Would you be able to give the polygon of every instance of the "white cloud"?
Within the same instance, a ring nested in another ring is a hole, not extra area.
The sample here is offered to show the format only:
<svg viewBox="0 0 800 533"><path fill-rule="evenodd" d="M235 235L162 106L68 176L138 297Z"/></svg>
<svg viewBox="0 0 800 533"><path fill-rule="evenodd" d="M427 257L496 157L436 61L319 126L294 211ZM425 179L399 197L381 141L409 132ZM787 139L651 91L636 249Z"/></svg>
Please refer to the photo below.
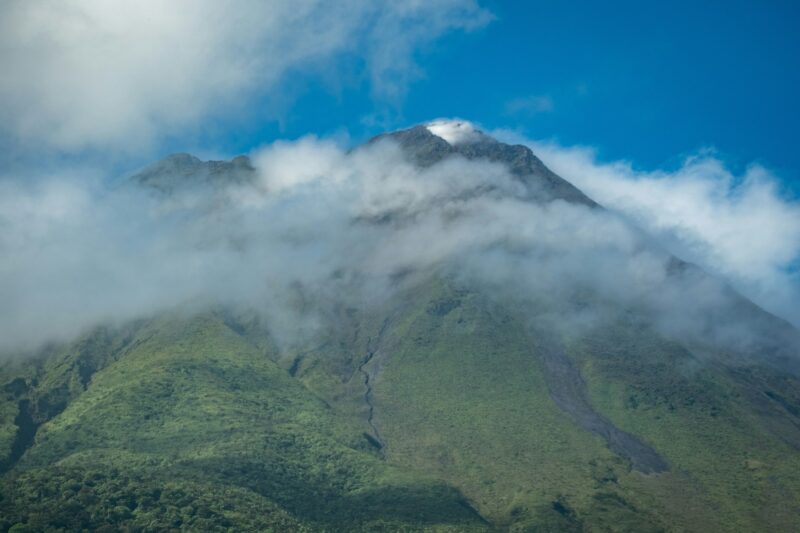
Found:
<svg viewBox="0 0 800 533"><path fill-rule="evenodd" d="M748 320L719 283L706 276L670 273L670 258L616 213L558 200L547 203L531 202L527 188L500 164L454 156L422 169L406 160L397 144L376 142L350 152L311 137L294 142L278 142L252 154L257 170L255 182L177 187L167 196L130 185L109 189L70 176L27 184L0 180L0 316L0 353L34 348L48 341L68 340L93 326L151 316L176 306L202 311L216 304L258 310L279 342L311 341L316 327L339 306L369 310L410 285L441 271L506 304L521 302L529 318L552 317L572 335L632 308L671 335L709 338L733 330L737 342L752 337ZM721 309L729 313L723 320L708 318ZM178 172L171 181L188 178Z"/></svg>
<svg viewBox="0 0 800 533"><path fill-rule="evenodd" d="M472 0L441 0L401 2L297 0L177 1L143 0L135 2L120 0L11 0L0 6L0 65L6 74L0 78L0 132L20 143L40 143L70 152L91 148L135 151L164 136L180 134L208 119L244 110L257 97L268 105L286 95L274 90L291 74L311 72L333 77L339 76L338 61L351 57L363 63L375 99L397 103L409 82L420 74L414 62L414 52L451 30L470 30L486 24L492 17Z"/></svg>
<svg viewBox="0 0 800 533"><path fill-rule="evenodd" d="M427 129L435 135L443 139L452 145L471 143L479 141L482 135L473 124L467 121L454 119L441 119L430 122L426 125Z"/></svg>
<svg viewBox="0 0 800 533"><path fill-rule="evenodd" d="M581 147L565 148L552 143L530 142L531 149L555 172L570 181L599 203L628 217L637 225L656 237L668 249L677 255L728 281L732 286L767 310L800 325L800 275L797 271L797 262L800 258L800 203L781 194L778 179L762 167L753 164L741 176L731 172L722 161L707 153L690 157L675 171L637 171L627 162L600 163L593 150Z"/></svg>

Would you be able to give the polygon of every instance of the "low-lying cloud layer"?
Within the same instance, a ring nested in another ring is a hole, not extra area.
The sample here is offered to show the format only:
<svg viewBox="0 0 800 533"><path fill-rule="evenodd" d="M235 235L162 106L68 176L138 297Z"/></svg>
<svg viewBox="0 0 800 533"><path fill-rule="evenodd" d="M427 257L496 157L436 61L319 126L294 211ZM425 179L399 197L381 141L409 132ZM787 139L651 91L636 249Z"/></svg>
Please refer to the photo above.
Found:
<svg viewBox="0 0 800 533"><path fill-rule="evenodd" d="M530 146L552 170L570 181L604 206L623 214L658 240L661 244L681 258L699 265L714 275L729 282L732 286L764 308L800 326L800 202L781 192L780 182L763 167L753 164L741 175L734 174L722 161L710 154L700 154L688 158L677 171L637 171L627 162L599 163L590 148L566 148L550 143L528 142Z"/></svg>
<svg viewBox="0 0 800 533"><path fill-rule="evenodd" d="M260 311L278 339L289 343L314 331L327 305L337 303L365 308L384 302L399 289L438 271L500 297L531 304L530 313L555 314L566 328L591 326L609 309L635 309L669 334L721 337L736 343L748 336L730 309L732 299L721 284L696 272L680 272L671 256L654 245L649 237L612 212L557 200L547 203L532 202L524 186L500 164L452 157L425 169L412 165L394 142L378 142L349 152L330 142L313 138L276 143L253 153L254 179L249 183L187 185L168 195L130 183L111 190L64 178L27 186L4 183L0 192L0 306L0 351L33 349L47 341L68 339L96 324L129 320L179 306L200 309L219 304L242 306Z"/></svg>

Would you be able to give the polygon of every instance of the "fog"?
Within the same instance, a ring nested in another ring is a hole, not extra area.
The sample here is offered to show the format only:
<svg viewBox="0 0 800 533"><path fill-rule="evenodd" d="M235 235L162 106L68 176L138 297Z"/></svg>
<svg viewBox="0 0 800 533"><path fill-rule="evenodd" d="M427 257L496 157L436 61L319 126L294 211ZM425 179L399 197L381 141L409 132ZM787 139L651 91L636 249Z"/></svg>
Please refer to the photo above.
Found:
<svg viewBox="0 0 800 533"><path fill-rule="evenodd" d="M726 284L796 325L800 323L800 206L782 196L768 170L755 166L736 176L719 160L700 153L675 172L639 172L626 163L599 163L591 150L526 141L546 163L608 209L596 209L563 201L537 202L502 165L453 157L426 169L415 167L391 141L350 150L328 139L307 138L273 143L252 152L253 180L205 181L186 186L187 175L161 176L177 185L166 192L119 178L117 168L167 146L215 147L215 141L242 126L281 120L311 79L338 95L348 86L366 86L373 104L361 123L376 126L388 107L398 111L410 83L425 76L417 62L420 52L452 32L467 32L489 25L494 15L473 0L441 0L406 3L349 0L332 4L317 0L225 3L197 0L189 10L179 3L75 0L35 2L10 1L0 22L0 61L12 75L0 79L0 194L0 353L35 350L48 342L69 340L98 324L119 323L169 310L197 311L221 305L252 309L261 314L280 343L307 337L324 324L324 307L336 302L363 308L388 301L411 284L439 274L504 301L515 301L535 320L550 313L566 331L594 327L628 309L671 336L751 342L753 318ZM482 138L467 121L440 120L430 124L431 131L452 143L472 143ZM508 110L533 114L552 111L552 100L545 95L515 100ZM696 264L713 276L681 264L674 256Z"/></svg>
<svg viewBox="0 0 800 533"><path fill-rule="evenodd" d="M661 170L648 171L636 169L626 161L599 162L593 150L585 147L563 147L553 143L526 142L553 170L570 181L607 208L622 214L637 226L643 228L664 247L680 257L697 264L715 276L728 282L740 292L764 308L790 321L797 327L800 322L800 202L784 190L777 176L761 165L751 164L742 173L735 173L712 151L705 151L687 157L679 168L671 171Z"/></svg>
<svg viewBox="0 0 800 533"><path fill-rule="evenodd" d="M400 147L388 139L350 151L329 140L308 137L292 142L277 142L252 152L253 180L241 182L187 183L168 193L128 180L110 187L109 180L87 180L85 176L55 176L26 185L5 179L0 186L0 314L0 351L7 353L33 350L51 341L66 341L98 324L116 324L174 309L198 311L221 305L258 311L278 341L286 344L310 337L324 323L324 307L336 303L364 308L383 304L406 287L438 274L495 298L526 306L532 318L551 314L566 331L595 326L614 314L633 309L668 335L740 342L751 336L728 288L695 269L685 269L651 237L623 216L607 210L561 201L532 202L524 187L502 164L452 157L424 169L409 163ZM297 305L300 295L309 305Z"/></svg>

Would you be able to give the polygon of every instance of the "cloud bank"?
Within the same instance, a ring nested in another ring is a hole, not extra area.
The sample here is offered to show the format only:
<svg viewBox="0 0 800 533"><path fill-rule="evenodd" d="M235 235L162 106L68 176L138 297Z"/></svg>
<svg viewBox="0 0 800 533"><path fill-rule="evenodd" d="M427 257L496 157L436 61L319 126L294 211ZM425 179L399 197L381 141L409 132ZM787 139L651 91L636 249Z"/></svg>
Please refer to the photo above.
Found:
<svg viewBox="0 0 800 533"><path fill-rule="evenodd" d="M727 281L740 292L764 308L800 326L800 202L783 194L778 179L762 166L752 165L741 175L734 174L722 161L710 154L703 153L687 158L677 171L637 171L627 162L600 163L593 150L581 147L565 148L552 143L527 142L551 169L577 186L602 205L623 214L635 224L645 230L676 255Z"/></svg>
<svg viewBox="0 0 800 533"><path fill-rule="evenodd" d="M137 152L169 136L180 135L199 125L227 120L237 112L254 113L244 105L262 101L266 107L278 106L289 90L281 85L293 75L306 74L337 80L346 69L368 79L374 97L381 102L398 103L410 81L421 75L413 57L417 51L452 30L472 30L488 23L492 16L472 0L434 0L423 2L288 0L239 0L235 1L197 0L182 2L103 0L12 0L3 4L0 19L0 62L6 74L0 78L0 132L9 142L73 152L89 149Z"/></svg>
<svg viewBox="0 0 800 533"><path fill-rule="evenodd" d="M399 146L388 140L347 151L332 142L311 137L292 142L277 142L251 154L255 170L250 181L192 182L166 193L131 183L115 189L87 186L85 180L62 177L32 184L3 183L0 192L0 310L7 319L0 322L0 353L34 349L45 342L67 340L99 323L118 323L175 308L201 310L220 305L257 310L282 344L310 338L336 305L371 310L408 287L433 275L444 275L506 302L516 301L530 318L551 316L572 334L632 311L670 335L738 344L752 341L746 314L739 317L735 299L720 283L695 271L676 271L674 260L621 215L561 200L544 203L531 201L528 189L501 164L453 156L424 169L409 162Z"/></svg>

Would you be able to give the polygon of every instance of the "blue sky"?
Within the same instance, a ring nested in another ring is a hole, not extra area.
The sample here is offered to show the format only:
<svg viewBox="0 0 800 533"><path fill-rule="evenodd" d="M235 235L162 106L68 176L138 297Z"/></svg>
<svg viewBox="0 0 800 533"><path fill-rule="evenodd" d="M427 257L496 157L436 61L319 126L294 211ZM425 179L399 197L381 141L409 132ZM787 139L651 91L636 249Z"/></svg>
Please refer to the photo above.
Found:
<svg viewBox="0 0 800 533"><path fill-rule="evenodd" d="M645 169L677 167L686 155L710 147L736 169L756 161L769 167L798 190L800 172L797 127L800 122L800 3L775 1L635 2L521 2L496 1L483 3L497 18L478 31L449 35L416 57L425 75L409 85L406 98L390 112L391 119L378 124L364 124L363 118L388 105L373 99L366 83L337 93L311 79L295 106L286 113L283 124L269 123L234 140L231 147L243 150L260 141L282 136L295 137L309 132L328 133L344 128L357 138L440 116L467 118L490 128L513 128L532 138L554 138L565 145L582 144L598 148L602 160L626 159Z"/></svg>
<svg viewBox="0 0 800 533"><path fill-rule="evenodd" d="M795 125L800 122L800 31L800 3L790 1L536 2L491 0L440 0L418 3L343 0L335 5L315 0L262 2L240 0L230 5L195 0L188 9L149 2L44 1L36 2L9 1L0 20L0 61L13 75L0 80L0 139L4 154L0 164L39 158L49 146L57 156L83 160L92 155L134 166L175 150L225 155L247 151L278 138L296 138L305 134L348 135L354 143L377 133L440 117L463 117L490 129L513 129L527 137L595 147L601 160L629 160L642 169L677 168L687 155L711 147L738 173L749 163L760 162L797 191L800 178L800 150L796 149Z"/></svg>

